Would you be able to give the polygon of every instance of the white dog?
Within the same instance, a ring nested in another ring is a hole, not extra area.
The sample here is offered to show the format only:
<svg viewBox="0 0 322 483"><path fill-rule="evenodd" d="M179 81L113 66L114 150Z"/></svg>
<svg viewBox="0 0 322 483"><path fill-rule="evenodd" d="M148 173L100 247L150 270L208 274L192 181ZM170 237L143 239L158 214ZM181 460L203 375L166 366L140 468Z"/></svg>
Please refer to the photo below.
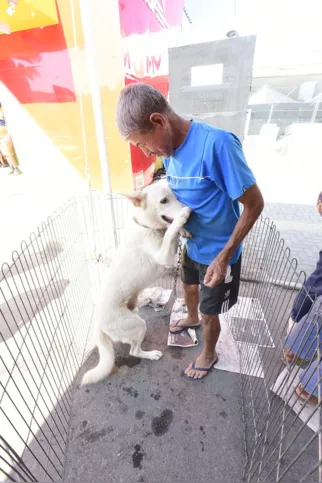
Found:
<svg viewBox="0 0 322 483"><path fill-rule="evenodd" d="M173 267L178 241L178 233L190 236L183 227L189 218L191 210L180 203L168 186L167 181L163 180L154 183L143 190L124 195L134 204L134 215L130 225L123 238L109 267L104 281L96 315L97 335L97 343L100 359L99 364L83 376L82 384L94 383L108 376L113 368L115 360L113 342L130 343L130 354L137 357L153 360L158 360L163 356L159 350L143 351L141 347L146 331L146 322L139 316L137 308L137 297L140 292L166 273L167 269Z"/></svg>

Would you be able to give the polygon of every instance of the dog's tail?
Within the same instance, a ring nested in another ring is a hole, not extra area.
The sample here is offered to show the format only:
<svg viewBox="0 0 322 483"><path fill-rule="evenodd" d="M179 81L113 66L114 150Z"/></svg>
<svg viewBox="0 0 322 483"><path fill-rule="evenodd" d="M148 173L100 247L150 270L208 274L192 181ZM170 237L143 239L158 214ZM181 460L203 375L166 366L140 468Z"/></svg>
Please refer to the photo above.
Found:
<svg viewBox="0 0 322 483"><path fill-rule="evenodd" d="M114 366L115 359L113 343L111 339L101 330L99 330L98 338L97 343L99 354L100 359L98 365L93 369L87 372L83 377L82 381L82 385L91 384L98 382L103 379L107 377L111 372Z"/></svg>

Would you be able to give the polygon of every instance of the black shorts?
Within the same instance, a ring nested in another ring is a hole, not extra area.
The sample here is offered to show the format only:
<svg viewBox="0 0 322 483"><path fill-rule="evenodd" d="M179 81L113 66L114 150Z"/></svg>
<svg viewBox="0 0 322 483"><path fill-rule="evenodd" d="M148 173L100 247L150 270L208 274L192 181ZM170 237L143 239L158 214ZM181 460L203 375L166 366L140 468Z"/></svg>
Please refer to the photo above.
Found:
<svg viewBox="0 0 322 483"><path fill-rule="evenodd" d="M227 282L223 281L213 288L206 286L203 282L208 266L196 262L189 258L185 247L182 254L181 277L182 282L187 285L201 285L200 292L200 313L207 315L216 315L227 312L237 301L239 290L241 266L241 255L237 262L231 265L231 276Z"/></svg>

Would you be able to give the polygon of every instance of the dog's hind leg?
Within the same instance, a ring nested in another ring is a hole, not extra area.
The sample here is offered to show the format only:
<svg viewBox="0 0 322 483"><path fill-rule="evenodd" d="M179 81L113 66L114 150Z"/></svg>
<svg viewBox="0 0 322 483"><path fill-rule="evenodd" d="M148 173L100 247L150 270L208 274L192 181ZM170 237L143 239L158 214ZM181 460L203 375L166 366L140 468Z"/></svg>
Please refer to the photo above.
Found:
<svg viewBox="0 0 322 483"><path fill-rule="evenodd" d="M136 318L135 327L133 327L132 338L130 341L131 346L130 349L130 355L141 358L152 360L156 360L160 359L163 355L161 351L156 350L146 351L142 350L141 345L144 339L146 332L146 323L141 317L137 316Z"/></svg>
<svg viewBox="0 0 322 483"><path fill-rule="evenodd" d="M109 327L109 335L114 342L119 342L127 344L130 344L130 355L140 358L143 358L153 360L157 360L161 358L163 354L159 350L146 351L142 350L141 345L144 339L146 332L146 323L139 315L136 311L131 311L125 306L118 316L120 318L114 320L114 327Z"/></svg>
<svg viewBox="0 0 322 483"><path fill-rule="evenodd" d="M118 340L119 342L130 344L130 355L140 358L143 358L153 360L157 360L161 358L163 354L157 350L146 351L142 350L141 345L144 339L146 332L146 322L135 312L130 312L127 308L126 312L124 311L121 316L122 324L117 324L117 330L110 331L111 336L114 341Z"/></svg>

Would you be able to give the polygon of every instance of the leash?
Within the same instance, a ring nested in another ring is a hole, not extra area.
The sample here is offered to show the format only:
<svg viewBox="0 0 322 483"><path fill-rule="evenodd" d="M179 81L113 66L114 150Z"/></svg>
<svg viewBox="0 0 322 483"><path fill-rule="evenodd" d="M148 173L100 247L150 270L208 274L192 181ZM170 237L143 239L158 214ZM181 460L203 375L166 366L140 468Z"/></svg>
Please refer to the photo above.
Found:
<svg viewBox="0 0 322 483"><path fill-rule="evenodd" d="M182 261L182 251L183 253L182 245L182 241L181 237L179 237L179 241L177 255L178 258L177 263L175 270L174 278L173 293L176 300L177 298L177 284L180 270Z"/></svg>

